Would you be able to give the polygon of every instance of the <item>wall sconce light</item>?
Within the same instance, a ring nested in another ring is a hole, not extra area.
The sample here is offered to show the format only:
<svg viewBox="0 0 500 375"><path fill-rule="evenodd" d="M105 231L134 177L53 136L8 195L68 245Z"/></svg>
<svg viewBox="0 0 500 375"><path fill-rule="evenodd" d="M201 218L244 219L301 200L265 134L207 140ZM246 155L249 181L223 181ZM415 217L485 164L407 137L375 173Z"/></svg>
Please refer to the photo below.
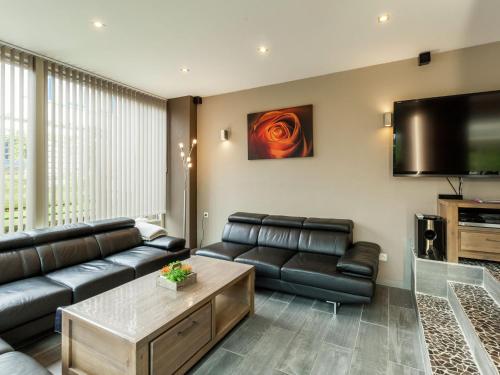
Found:
<svg viewBox="0 0 500 375"><path fill-rule="evenodd" d="M392 127L393 125L393 113L391 112L385 112L383 115L383 123L384 127Z"/></svg>
<svg viewBox="0 0 500 375"><path fill-rule="evenodd" d="M229 139L229 130L227 129L224 129L220 130L220 140L223 141L228 141Z"/></svg>

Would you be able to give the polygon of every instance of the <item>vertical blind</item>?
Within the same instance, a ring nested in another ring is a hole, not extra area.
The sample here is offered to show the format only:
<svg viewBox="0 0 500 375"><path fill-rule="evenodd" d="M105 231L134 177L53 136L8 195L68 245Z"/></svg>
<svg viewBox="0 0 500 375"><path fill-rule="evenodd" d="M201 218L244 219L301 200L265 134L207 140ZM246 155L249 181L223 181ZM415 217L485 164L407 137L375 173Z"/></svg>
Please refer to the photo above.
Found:
<svg viewBox="0 0 500 375"><path fill-rule="evenodd" d="M48 224L54 225L121 216L135 217L140 216L152 216L165 213L166 175L166 102L107 81L54 63L46 63L47 98L46 103L47 154Z"/></svg>
<svg viewBox="0 0 500 375"><path fill-rule="evenodd" d="M0 140L1 144L0 161L0 212L3 217L0 233L19 231L33 227L34 218L34 141L35 131L34 94L35 90L34 81L33 58L12 48L0 46Z"/></svg>

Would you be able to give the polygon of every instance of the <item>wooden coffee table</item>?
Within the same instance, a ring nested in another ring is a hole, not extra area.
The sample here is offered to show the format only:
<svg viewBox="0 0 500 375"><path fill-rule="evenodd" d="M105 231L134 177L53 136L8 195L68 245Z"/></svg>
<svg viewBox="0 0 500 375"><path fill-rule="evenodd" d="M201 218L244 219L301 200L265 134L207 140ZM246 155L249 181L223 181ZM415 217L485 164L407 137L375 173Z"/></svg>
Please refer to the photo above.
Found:
<svg viewBox="0 0 500 375"><path fill-rule="evenodd" d="M62 316L62 374L122 375L127 374L161 374L184 373L191 367L236 325L241 319L254 313L254 284L255 274L253 266L196 256L186 260L197 274L197 283L175 292L156 286L157 271L104 293L63 309Z"/></svg>

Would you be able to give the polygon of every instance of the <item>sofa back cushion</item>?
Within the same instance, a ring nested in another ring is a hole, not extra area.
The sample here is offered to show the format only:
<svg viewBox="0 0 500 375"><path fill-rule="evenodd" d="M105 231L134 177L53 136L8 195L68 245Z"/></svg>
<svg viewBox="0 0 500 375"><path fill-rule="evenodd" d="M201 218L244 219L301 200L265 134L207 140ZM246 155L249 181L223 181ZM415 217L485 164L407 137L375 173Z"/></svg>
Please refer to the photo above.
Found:
<svg viewBox="0 0 500 375"><path fill-rule="evenodd" d="M33 240L28 234L20 232L16 233L8 234L0 236L0 252L5 251L18 249L33 246Z"/></svg>
<svg viewBox="0 0 500 375"><path fill-rule="evenodd" d="M228 221L231 222L236 222L240 223L253 224L257 225L261 224L263 219L269 215L264 214L252 213L240 212L236 212L228 217Z"/></svg>
<svg viewBox="0 0 500 375"><path fill-rule="evenodd" d="M29 248L26 248L0 252L0 284L6 283L37 275L41 273L40 259L39 258L36 250L33 246Z"/></svg>
<svg viewBox="0 0 500 375"><path fill-rule="evenodd" d="M249 224L237 222L228 222L224 227L222 237L223 242L230 242L248 245L257 245L257 240L260 229L260 225Z"/></svg>
<svg viewBox="0 0 500 375"><path fill-rule="evenodd" d="M269 215L262 220L262 224L264 225L280 227L293 228L301 228L306 218L302 217L298 217L278 215Z"/></svg>
<svg viewBox="0 0 500 375"><path fill-rule="evenodd" d="M97 234L95 235L102 257L106 257L113 254L138 246L142 245L143 241L138 229L134 227Z"/></svg>
<svg viewBox="0 0 500 375"><path fill-rule="evenodd" d="M312 218L272 215L255 214L242 212L237 212L229 217L222 234L222 241L249 245L255 245L331 255L342 256L352 245L354 223L350 220L338 219Z"/></svg>
<svg viewBox="0 0 500 375"><path fill-rule="evenodd" d="M131 228L135 226L135 220L125 217L118 217L116 218L99 220L95 221L88 222L87 225L93 229L93 233L95 234L112 231L120 229Z"/></svg>
<svg viewBox="0 0 500 375"><path fill-rule="evenodd" d="M41 271L39 258L35 248L31 246L33 242L30 236L24 233L16 233L14 234L5 235L0 237L0 284L2 284L40 274Z"/></svg>
<svg viewBox="0 0 500 375"><path fill-rule="evenodd" d="M303 229L300 234L299 241L298 250L304 252L318 253L322 254L340 256L344 255L345 251L350 247L351 243L350 236L346 233L316 230L311 230Z"/></svg>
<svg viewBox="0 0 500 375"><path fill-rule="evenodd" d="M89 237L77 238L40 245L36 247L36 251L37 251L41 261L41 268L44 273L48 273L58 269L67 267L100 258L100 254L98 244L93 236L87 236Z"/></svg>
<svg viewBox="0 0 500 375"><path fill-rule="evenodd" d="M300 231L300 229L305 218L297 217L273 215L269 215L262 219L262 224L257 241L259 246L263 246L280 248L292 250L297 250Z"/></svg>
<svg viewBox="0 0 500 375"><path fill-rule="evenodd" d="M280 248L292 250L297 250L300 231L300 229L296 228L279 227L269 226L262 226L259 233L258 238L258 245L263 246Z"/></svg>
<svg viewBox="0 0 500 375"><path fill-rule="evenodd" d="M325 230L344 233L352 234L353 230L354 224L352 220L344 219L337 219L315 218L307 218L303 223L303 229L310 229Z"/></svg>
<svg viewBox="0 0 500 375"><path fill-rule="evenodd" d="M30 230L26 232L32 239L34 245L39 245L51 243L76 238L82 238L93 234L93 229L88 225L84 223L77 223L73 224L69 224L53 227L43 228Z"/></svg>
<svg viewBox="0 0 500 375"><path fill-rule="evenodd" d="M309 218L304 221L299 240L299 251L325 254L328 255L342 256L352 244L352 237L353 223L351 220L333 219Z"/></svg>

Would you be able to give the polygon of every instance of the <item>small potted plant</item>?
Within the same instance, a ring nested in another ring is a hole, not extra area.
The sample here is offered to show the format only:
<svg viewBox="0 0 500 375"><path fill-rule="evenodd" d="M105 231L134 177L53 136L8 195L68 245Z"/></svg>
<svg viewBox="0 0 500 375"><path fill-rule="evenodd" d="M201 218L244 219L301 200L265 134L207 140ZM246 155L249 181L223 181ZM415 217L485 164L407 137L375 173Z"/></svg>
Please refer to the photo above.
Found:
<svg viewBox="0 0 500 375"><path fill-rule="evenodd" d="M191 265L177 261L169 264L161 269L160 275L157 280L157 285L173 290L177 290L182 287L192 284L196 282L196 273L193 272Z"/></svg>

